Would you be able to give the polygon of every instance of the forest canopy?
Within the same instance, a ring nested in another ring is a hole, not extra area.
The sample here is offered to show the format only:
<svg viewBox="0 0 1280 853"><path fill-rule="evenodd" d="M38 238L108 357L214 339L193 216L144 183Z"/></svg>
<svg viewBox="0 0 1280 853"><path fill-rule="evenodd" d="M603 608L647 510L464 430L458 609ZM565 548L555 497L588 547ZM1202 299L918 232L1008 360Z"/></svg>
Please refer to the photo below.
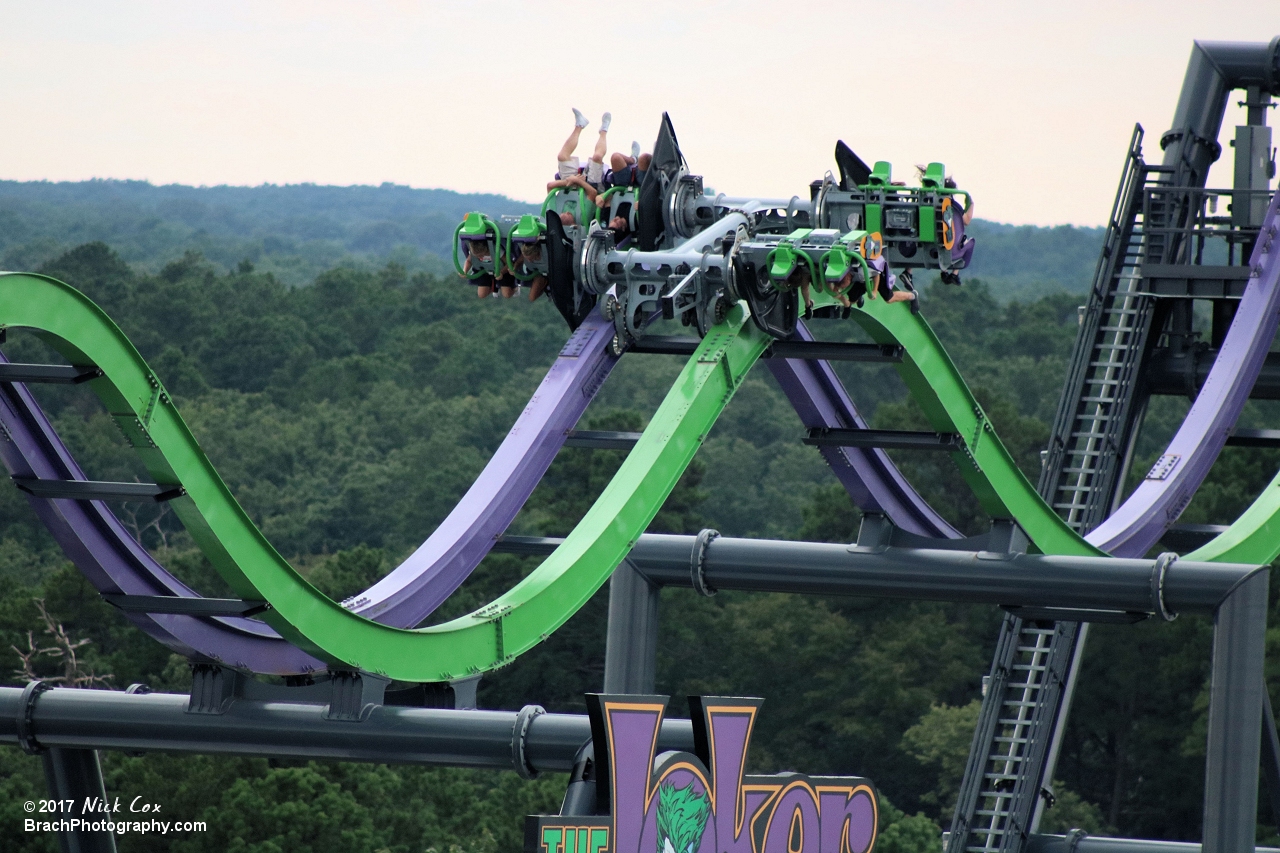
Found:
<svg viewBox="0 0 1280 853"><path fill-rule="evenodd" d="M93 186L0 184L0 225L7 268L33 258L41 271L82 289L119 324L159 375L216 468L277 549L326 593L340 599L378 579L432 532L499 444L564 341L568 330L548 301L485 299L425 259L443 252L460 211L492 202L495 212L524 209L517 201L444 195L429 204L401 188L169 188L95 181ZM751 770L866 774L885 796L883 850L933 852L950 817L1001 615L998 609L957 604L722 593L711 599L671 589L662 595L657 690L666 693L764 696ZM124 838L121 850L517 850L523 814L558 809L564 777L522 783L512 773L103 753L108 792L170 791L170 811L218 829L180 839ZM1099 626L1092 632L1045 828L1198 840L1211 623L1186 616L1171 625ZM979 238L1020 249L990 261L999 289L975 274L958 288L933 283L924 290L923 311L1027 475L1034 481L1057 402L1099 236L1086 230L991 228ZM801 424L766 370L752 372L655 521L653 531L836 541L853 540L860 516L814 449L801 445ZM53 644L56 625L79 647L77 675L114 690L142 681L157 690L185 690L191 678L184 662L130 626L69 564L16 489L0 489L0 666L7 684L64 673L60 660L33 651ZM607 587L542 646L482 682L481 707L583 711L583 693L600 689ZM515 523L514 533L560 536L570 530L621 462L621 452L565 449ZM121 481L146 476L99 405L83 388L42 385L36 394L90 478ZM587 412L587 426L608 429L642 429L681 366L674 356L627 356ZM1276 453L1229 447L1185 521L1227 523L1258 493L1280 463ZM176 520L160 507L120 506L121 520L175 573L209 595L227 592ZM924 428L923 416L890 366L841 364L839 370L858 405L877 428ZM894 453L907 476L960 530L980 533L988 521L946 456ZM20 821L22 801L41 797L40 761L6 747L0 750L0 821ZM462 613L501 592L536 564L528 558L494 554L446 605ZM1187 401L1157 400L1140 443L1138 468L1156 457ZM353 236L381 216L413 235L414 259L398 254L400 244ZM302 206L340 210L308 224L280 217L289 190L316 195ZM3 349L12 361L40 362L52 356L34 336L14 331ZM361 207L350 189L405 197L404 208ZM824 319L814 329L827 340L860 340L851 323ZM53 837L14 833L15 850L54 850ZM1268 426L1269 408L1252 403L1243 425ZM87 211L122 210L116 231ZM295 254L267 251L268 238L293 243ZM105 229L120 242L77 241Z"/></svg>

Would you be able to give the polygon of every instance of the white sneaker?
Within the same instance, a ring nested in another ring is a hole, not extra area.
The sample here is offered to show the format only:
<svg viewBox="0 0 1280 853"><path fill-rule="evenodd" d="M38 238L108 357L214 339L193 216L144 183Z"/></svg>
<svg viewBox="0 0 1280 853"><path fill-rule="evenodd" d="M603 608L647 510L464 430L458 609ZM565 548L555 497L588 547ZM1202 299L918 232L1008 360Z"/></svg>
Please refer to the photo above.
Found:
<svg viewBox="0 0 1280 853"><path fill-rule="evenodd" d="M602 117L600 127L600 132L608 132L611 121L611 112L605 112Z"/></svg>
<svg viewBox="0 0 1280 853"><path fill-rule="evenodd" d="M631 155L632 159L638 161L638 157L640 156L641 150L640 144L636 141L633 141L631 145Z"/></svg>
<svg viewBox="0 0 1280 853"><path fill-rule="evenodd" d="M589 122L585 115L576 108L572 108L575 118L575 125L580 128L584 128L588 126Z"/></svg>

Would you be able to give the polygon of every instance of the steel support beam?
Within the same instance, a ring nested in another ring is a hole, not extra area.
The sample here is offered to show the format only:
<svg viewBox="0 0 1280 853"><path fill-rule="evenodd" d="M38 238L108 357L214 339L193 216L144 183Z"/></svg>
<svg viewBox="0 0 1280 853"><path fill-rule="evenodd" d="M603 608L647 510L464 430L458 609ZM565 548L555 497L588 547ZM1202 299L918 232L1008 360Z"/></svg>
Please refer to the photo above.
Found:
<svg viewBox="0 0 1280 853"><path fill-rule="evenodd" d="M102 598L109 604L125 612L187 615L208 617L223 616L252 616L270 609L270 603L263 600L250 600L195 597L111 594L102 594Z"/></svg>
<svg viewBox="0 0 1280 853"><path fill-rule="evenodd" d="M1261 732L1261 755L1262 773L1265 780L1270 801L1272 822L1280 829L1280 740L1269 696L1264 685L1263 696L1263 710Z"/></svg>
<svg viewBox="0 0 1280 853"><path fill-rule="evenodd" d="M166 484L44 479L21 477L13 477L12 481L21 490L37 498L54 499L141 501L149 500L163 502L187 494L180 485Z"/></svg>
<svg viewBox="0 0 1280 853"><path fill-rule="evenodd" d="M1248 577L1229 593L1215 614L1207 746L1203 836L1204 853L1249 853L1255 844L1261 726L1265 685L1263 676L1269 573L1262 570Z"/></svg>
<svg viewBox="0 0 1280 853"><path fill-rule="evenodd" d="M797 358L813 360L870 362L875 363L899 363L903 360L904 350L903 346L892 344L871 344L796 340L774 341L764 357L773 358Z"/></svg>
<svg viewBox="0 0 1280 853"><path fill-rule="evenodd" d="M630 450L641 437L641 433L635 432L592 430L570 430L564 443L565 447L573 447L595 449L613 449Z"/></svg>
<svg viewBox="0 0 1280 853"><path fill-rule="evenodd" d="M519 712L434 709L376 705L363 720L325 719L326 705L237 699L221 713L188 713L188 695L57 688L41 693L33 703L25 701L23 688L0 687L0 744L27 744L46 749L103 749L245 755L278 758L359 761L515 770L527 776L541 771L569 772L581 746L592 737L587 716L532 712L534 705ZM694 750L690 720L666 719L659 735L659 750Z"/></svg>
<svg viewBox="0 0 1280 853"><path fill-rule="evenodd" d="M847 545L719 537L707 546L703 562L704 581L713 589L936 600L1091 611L1157 613L1162 602L1166 612L1213 613L1221 602L1242 580L1263 571L1257 566L1177 560L1168 568L1160 601L1156 600L1161 586L1151 583L1157 560L1054 556L889 547L871 548ZM693 587L690 558L695 537L645 533L627 559L653 583L665 586Z"/></svg>
<svg viewBox="0 0 1280 853"><path fill-rule="evenodd" d="M886 449L932 450L952 452L962 450L964 446L963 440L958 434L923 431L912 431L815 427L808 430L807 435L802 441L805 445L818 446L863 447Z"/></svg>
<svg viewBox="0 0 1280 853"><path fill-rule="evenodd" d="M78 804L95 799L106 802L104 783L97 752L91 749L50 748L41 755L50 799L71 800ZM105 830L93 831L85 829L75 829L58 833L61 850L65 853L116 853L114 833ZM101 817L104 822L111 816L102 813Z"/></svg>
<svg viewBox="0 0 1280 853"><path fill-rule="evenodd" d="M794 340L774 342L762 357L767 358L791 358L880 363L897 363L903 361L904 349L901 345ZM700 338L688 336L645 335L632 345L630 351L635 353L658 354L691 355L701 342Z"/></svg>
<svg viewBox="0 0 1280 853"><path fill-rule="evenodd" d="M1194 397L1202 389L1217 353L1216 349L1205 350L1161 348L1153 351L1149 359L1143 378L1152 394L1161 395ZM1268 353L1250 394L1251 399L1280 399L1280 353Z"/></svg>
<svg viewBox="0 0 1280 853"><path fill-rule="evenodd" d="M851 545L719 537L709 543L702 555L702 576L711 589L953 601L1076 611L1071 618L1089 614L1153 613L1159 610L1151 589L1157 560L1102 557L1047 556L987 551ZM1256 565L1176 561L1167 571L1162 600L1167 612L1195 612L1210 614L1238 582L1262 569ZM694 587L691 563L697 536L643 534L627 559L654 586ZM535 537L503 537L493 550L526 555L547 555L564 540Z"/></svg>
<svg viewBox="0 0 1280 853"><path fill-rule="evenodd" d="M650 694L654 692L656 651L657 647L659 589L631 566L629 562L623 561L611 575L603 693Z"/></svg>
<svg viewBox="0 0 1280 853"><path fill-rule="evenodd" d="M1226 440L1227 446L1235 446L1269 448L1280 447L1280 430L1268 429L1237 429Z"/></svg>
<svg viewBox="0 0 1280 853"><path fill-rule="evenodd" d="M1100 837L1089 836L1082 831L1077 830L1065 836L1055 835L1033 835L1028 838L1024 853L1202 853L1202 845L1197 843L1139 839ZM1257 853L1280 853L1280 848L1256 847Z"/></svg>
<svg viewBox="0 0 1280 853"><path fill-rule="evenodd" d="M0 363L0 382L8 383L15 382L63 384L78 384L102 376L102 371L95 367L85 368L65 365L26 364L16 363Z"/></svg>

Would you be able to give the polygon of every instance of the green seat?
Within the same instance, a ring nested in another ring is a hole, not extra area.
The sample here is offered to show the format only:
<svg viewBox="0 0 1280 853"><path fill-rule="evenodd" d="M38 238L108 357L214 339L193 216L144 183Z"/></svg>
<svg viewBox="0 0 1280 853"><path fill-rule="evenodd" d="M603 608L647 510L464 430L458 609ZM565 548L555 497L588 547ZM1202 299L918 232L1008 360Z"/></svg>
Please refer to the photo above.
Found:
<svg viewBox="0 0 1280 853"><path fill-rule="evenodd" d="M532 270L523 273L520 268L519 250L515 244L530 243L541 243L545 241L546 230L545 219L529 213L521 216L507 236L506 253L513 275L522 282L528 282L545 273L546 261L545 250L541 256L541 261L534 262L524 261L526 267L532 266Z"/></svg>
<svg viewBox="0 0 1280 853"><path fill-rule="evenodd" d="M794 247L782 242L771 254L770 277L776 282L785 281L795 269L798 257Z"/></svg>
<svg viewBox="0 0 1280 853"><path fill-rule="evenodd" d="M836 245L825 255L824 264L824 278L829 282L839 282L848 273L852 259L847 249L841 245Z"/></svg>
<svg viewBox="0 0 1280 853"><path fill-rule="evenodd" d="M871 174L868 179L868 184L872 186L888 186L892 184L892 164L886 161L877 161L874 166Z"/></svg>
<svg viewBox="0 0 1280 853"><path fill-rule="evenodd" d="M602 225L607 223L625 207L627 211L626 219L630 230L634 232L637 227L638 190L633 187L613 187L597 197L596 204L598 212L597 216Z"/></svg>
<svg viewBox="0 0 1280 853"><path fill-rule="evenodd" d="M465 239L475 239L487 236L492 221L482 213L476 212L468 212L464 217L461 232L461 236Z"/></svg>
<svg viewBox="0 0 1280 853"><path fill-rule="evenodd" d="M588 199L584 190L571 188L559 188L551 191L544 202L542 208L543 215L550 211L554 211L558 214L567 212L572 214L579 226L589 223L592 218L596 216L597 210L594 204Z"/></svg>
<svg viewBox="0 0 1280 853"><path fill-rule="evenodd" d="M494 271L494 260L503 246L501 229L495 221L480 212L468 212L455 231L453 246L453 258L455 270L459 275L469 279L477 278L484 274ZM464 273L461 246L464 241L490 240L490 257L487 262L483 262L479 265L488 269L475 267Z"/></svg>
<svg viewBox="0 0 1280 853"><path fill-rule="evenodd" d="M521 216L516 226L511 233L511 239L518 242L528 242L541 239L545 233L545 225L543 220L533 214L526 214Z"/></svg>
<svg viewBox="0 0 1280 853"><path fill-rule="evenodd" d="M932 162L928 164L924 173L921 177L921 187L928 189L943 189L945 185L945 180L946 172L945 167L942 163Z"/></svg>

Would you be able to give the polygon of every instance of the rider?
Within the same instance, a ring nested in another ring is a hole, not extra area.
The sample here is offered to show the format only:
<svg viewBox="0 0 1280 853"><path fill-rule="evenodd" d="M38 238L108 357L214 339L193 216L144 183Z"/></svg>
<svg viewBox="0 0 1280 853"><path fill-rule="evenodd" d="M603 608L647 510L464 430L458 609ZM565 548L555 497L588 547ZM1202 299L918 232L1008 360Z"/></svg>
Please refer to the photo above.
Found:
<svg viewBox="0 0 1280 853"><path fill-rule="evenodd" d="M889 304L910 300L912 313L919 313L918 295L914 289L910 270L905 270L897 277L888 269L888 265L882 256L867 262L873 285L869 290L869 297L874 300L879 296ZM896 288L898 284L904 287L900 290Z"/></svg>
<svg viewBox="0 0 1280 853"><path fill-rule="evenodd" d="M641 153L639 143L633 141L630 156L617 152L611 155L610 162L610 170L605 173L605 182L608 186L615 187L638 186L642 183L651 161L652 157L650 153Z"/></svg>
<svg viewBox="0 0 1280 853"><path fill-rule="evenodd" d="M532 243L521 243L519 247L519 255L515 261L516 266L527 268L542 260L543 250L541 243ZM530 290L528 298L530 302L536 301L546 290L549 281L545 275L538 273L530 281Z"/></svg>
<svg viewBox="0 0 1280 853"><path fill-rule="evenodd" d="M975 242L972 237L964 235L964 228L970 225L973 220L975 212L975 205L971 197L965 194L964 198L968 202L967 206L961 202L961 194L950 194L951 205L959 214L960 227L957 232L960 237L959 244L950 252L954 265L961 268L967 267L973 253ZM943 284L960 286L962 282L958 273L953 269L943 269L940 274ZM954 191L958 185L952 176L948 175L943 179L943 188ZM923 185L928 171L927 167L917 164L915 168L919 174Z"/></svg>
<svg viewBox="0 0 1280 853"><path fill-rule="evenodd" d="M588 199L594 204L597 194L605 188L603 163L607 148L607 134L611 121L611 113L606 112L602 117L597 141L592 154L584 168L575 153L582 130L589 124L589 120L577 109L573 108L575 126L558 154L556 179L547 184L547 191L575 186L584 189Z"/></svg>
<svg viewBox="0 0 1280 853"><path fill-rule="evenodd" d="M493 251L487 239L463 240L466 253L463 269L464 274L470 272L474 262L487 262L493 257ZM511 298L515 294L517 286L514 277L507 269L505 263L500 260L497 263L496 283L504 298ZM481 299L492 295L495 287L495 274L485 273L477 279L477 294Z"/></svg>
<svg viewBox="0 0 1280 853"><path fill-rule="evenodd" d="M802 263L797 263L792 271L785 280L785 285L788 290L799 288L802 295L805 307L804 314L805 319L811 318L814 304L810 295L811 275L806 264Z"/></svg>
<svg viewBox="0 0 1280 853"><path fill-rule="evenodd" d="M972 256L975 244L974 238L966 235L962 239L961 244L952 251L952 257L961 261L963 266L967 266ZM952 195L952 204L960 210L960 220L963 226L968 226L974 218L975 206L972 198L967 198L968 202L967 207L960 203L958 196ZM943 284L961 285L960 275L952 270L943 270L941 274ZM949 189L955 189L957 184L949 175L944 182L944 186Z"/></svg>

